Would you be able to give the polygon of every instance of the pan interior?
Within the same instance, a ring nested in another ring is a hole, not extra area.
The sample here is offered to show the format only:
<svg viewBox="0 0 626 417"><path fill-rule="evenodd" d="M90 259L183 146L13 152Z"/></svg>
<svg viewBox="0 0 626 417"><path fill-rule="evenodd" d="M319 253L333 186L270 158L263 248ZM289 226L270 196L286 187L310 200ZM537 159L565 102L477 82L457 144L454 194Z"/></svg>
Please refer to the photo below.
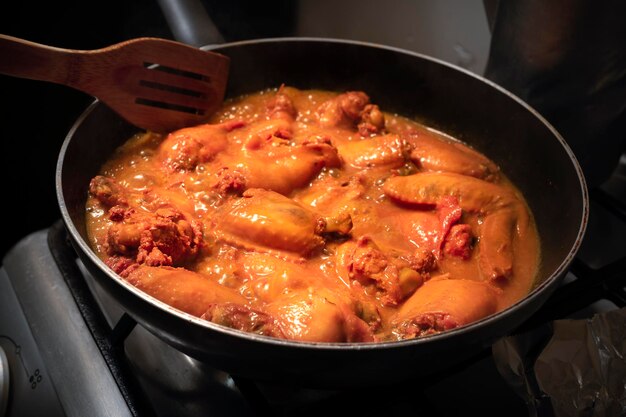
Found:
<svg viewBox="0 0 626 417"><path fill-rule="evenodd" d="M231 97L285 84L301 89L313 88L339 91L364 90L383 110L404 115L448 133L468 143L495 161L524 194L534 214L541 239L542 261L537 284L557 279L571 259L581 240L588 211L584 181L577 163L567 145L547 123L524 104L504 91L467 72L426 57L390 48L371 46L358 43L324 40L274 40L245 42L225 45L216 49L231 58L231 71L227 93ZM75 229L86 249L85 204L89 180L97 174L102 163L136 130L103 105L96 102L80 119L69 134L60 157L57 175L57 186L64 220Z"/></svg>

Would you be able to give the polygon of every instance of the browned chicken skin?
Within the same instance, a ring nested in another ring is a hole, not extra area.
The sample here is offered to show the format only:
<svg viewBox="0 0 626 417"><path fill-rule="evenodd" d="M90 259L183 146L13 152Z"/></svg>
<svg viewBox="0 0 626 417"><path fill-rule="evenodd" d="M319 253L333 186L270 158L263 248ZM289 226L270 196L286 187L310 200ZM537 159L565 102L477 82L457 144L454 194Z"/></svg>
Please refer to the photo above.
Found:
<svg viewBox="0 0 626 417"><path fill-rule="evenodd" d="M497 292L487 284L469 280L434 279L421 287L398 311L393 320L393 331L402 338L412 338L437 333L442 331L449 330L468 324L495 313L497 306Z"/></svg>
<svg viewBox="0 0 626 417"><path fill-rule="evenodd" d="M324 244L324 240L320 235L324 231L325 225L322 218L290 199L272 191L261 189L248 189L241 199L233 200L231 204L225 205L216 217L215 233L218 240L225 241L234 245L261 251L280 251L307 256Z"/></svg>
<svg viewBox="0 0 626 417"><path fill-rule="evenodd" d="M245 304L245 299L235 291L208 279L200 274L181 268L140 266L132 271L127 277L127 281L151 296L173 307L195 316L201 317L211 306L217 303L228 303Z"/></svg>
<svg viewBox="0 0 626 417"><path fill-rule="evenodd" d="M89 193L106 206L110 207L118 205L126 206L128 204L123 187L110 178L100 175L99 175L91 179Z"/></svg>
<svg viewBox="0 0 626 417"><path fill-rule="evenodd" d="M228 146L228 142L226 138L226 134L234 129L242 127L244 124L240 122L228 122L220 125L213 125L207 124L194 127L181 129L177 131L170 133L160 146L159 156L162 160L165 167L173 171L180 170L189 170L194 168L199 164L209 161Z"/></svg>
<svg viewBox="0 0 626 417"><path fill-rule="evenodd" d="M410 154L410 159L426 170L435 171L451 172L474 177L490 181L497 180L499 172L497 165L481 154L461 143L448 140L443 140L428 134L420 134L416 135L406 135L405 138L412 146L412 150Z"/></svg>
<svg viewBox="0 0 626 417"><path fill-rule="evenodd" d="M336 299L330 294L300 291L281 298L268 306L268 311L281 318L286 336L290 339L304 341L329 342L365 342L375 340L367 323L357 317L351 307Z"/></svg>
<svg viewBox="0 0 626 417"><path fill-rule="evenodd" d="M284 86L281 87L276 94L273 99L270 100L267 105L267 111L269 119L283 119L289 121L294 121L297 116L297 111L292 100L283 92Z"/></svg>
<svg viewBox="0 0 626 417"><path fill-rule="evenodd" d="M387 196L402 203L429 206L436 205L443 199L452 197L457 198L460 206L464 211L480 214L482 218L482 226L479 233L480 257L479 262L485 279L498 279L511 277L513 269L513 239L525 239L529 230L529 218L523 203L513 192L500 186L471 177L452 173L422 173L409 176L390 178L385 184L384 189Z"/></svg>
<svg viewBox="0 0 626 417"><path fill-rule="evenodd" d="M107 265L140 290L180 311L240 331L304 342L356 343L395 340L426 336L472 323L513 304L529 292L540 260L538 237L532 217L522 197L494 162L468 146L417 123L382 111L365 92L349 91L341 94L283 86L228 101L207 124L182 129L164 136L148 133L131 138L90 182L86 224L92 246Z"/></svg>
<svg viewBox="0 0 626 417"><path fill-rule="evenodd" d="M202 237L201 227L197 222L188 220L182 213L172 209L160 209L153 213L138 212L130 209L121 221L112 224L108 231L106 246L107 252L111 255L119 255L133 259L139 264L145 264L149 266L177 266L193 260L201 247ZM115 271L123 274L125 271Z"/></svg>
<svg viewBox="0 0 626 417"><path fill-rule="evenodd" d="M203 236L201 224L158 196L142 192L144 205L151 207L154 211L147 211L139 207L130 206L138 197L133 198L131 193L113 179L98 175L90 183L90 193L105 207L110 207L107 212L112 223L106 233L106 238L103 243L104 250L110 256L108 264L114 271L124 276L128 274L130 268L138 264L145 264L149 266L177 266L193 260L197 255L201 247Z"/></svg>
<svg viewBox="0 0 626 417"><path fill-rule="evenodd" d="M340 95L323 103L317 110L319 124L323 127L341 127L349 129L356 127L361 136L368 136L377 134L383 132L385 127L385 118L383 114L377 106L370 103L370 99L365 93L352 91Z"/></svg>

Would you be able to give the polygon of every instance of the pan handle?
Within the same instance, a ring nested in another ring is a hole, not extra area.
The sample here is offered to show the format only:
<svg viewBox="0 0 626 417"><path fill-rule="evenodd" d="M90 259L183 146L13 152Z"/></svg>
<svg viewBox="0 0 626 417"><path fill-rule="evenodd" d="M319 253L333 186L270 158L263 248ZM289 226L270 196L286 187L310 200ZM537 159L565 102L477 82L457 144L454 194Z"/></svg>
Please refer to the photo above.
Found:
<svg viewBox="0 0 626 417"><path fill-rule="evenodd" d="M164 15L170 29L174 37L177 41L198 47L205 45L216 44L220 44L224 42L223 37L206 11L200 0L158 0L159 5Z"/></svg>

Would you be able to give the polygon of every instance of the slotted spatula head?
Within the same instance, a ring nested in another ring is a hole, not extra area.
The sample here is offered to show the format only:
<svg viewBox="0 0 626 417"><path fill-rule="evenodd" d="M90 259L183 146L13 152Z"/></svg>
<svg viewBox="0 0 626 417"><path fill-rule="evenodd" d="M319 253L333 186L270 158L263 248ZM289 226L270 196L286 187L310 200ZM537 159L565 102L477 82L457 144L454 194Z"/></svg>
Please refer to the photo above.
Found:
<svg viewBox="0 0 626 417"><path fill-rule="evenodd" d="M108 84L93 85L97 97L133 124L148 130L159 132L168 131L205 122L221 105L224 97L228 77L229 59L225 56L168 40L141 38L110 47L110 55L112 59L108 72L111 77ZM103 52L101 57L105 57L109 53Z"/></svg>
<svg viewBox="0 0 626 417"><path fill-rule="evenodd" d="M222 104L228 79L229 60L226 56L173 41L155 38L138 38L97 50L85 51L54 48L0 34L0 72L20 77L54 82L67 85L95 96L131 123L143 129L156 132L165 132L205 122Z"/></svg>

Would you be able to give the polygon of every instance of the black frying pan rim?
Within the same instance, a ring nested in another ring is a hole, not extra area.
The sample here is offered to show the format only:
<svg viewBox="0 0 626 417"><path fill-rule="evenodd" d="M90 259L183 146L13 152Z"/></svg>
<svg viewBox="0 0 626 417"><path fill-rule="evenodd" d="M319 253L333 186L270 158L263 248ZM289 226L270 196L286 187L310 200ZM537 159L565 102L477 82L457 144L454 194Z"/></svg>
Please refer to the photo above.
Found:
<svg viewBox="0 0 626 417"><path fill-rule="evenodd" d="M66 136L60 151L56 169L55 181L57 197L63 221L66 227L81 251L112 280L144 301L191 324L254 342L300 349L314 349L343 351L388 349L404 347L411 345L432 343L474 332L519 310L547 291L553 290L560 282L580 247L587 227L589 211L589 200L587 187L582 170L572 150L554 127L533 108L518 97L502 87L465 69L430 56L395 47L366 42L328 38L292 37L260 39L205 46L201 48L211 50L260 43L293 42L311 42L340 43L382 49L423 59L451 68L479 81L507 96L522 106L550 130L572 162L580 184L583 205L581 223L575 240L567 255L555 270L551 273L526 296L514 304L499 312L464 326L437 334L408 340L394 341L347 343L307 342L280 339L236 330L204 320L174 308L138 289L113 272L95 253L78 231L69 215L63 194L63 169L66 151L77 129L95 108L102 105L97 99L78 118Z"/></svg>

